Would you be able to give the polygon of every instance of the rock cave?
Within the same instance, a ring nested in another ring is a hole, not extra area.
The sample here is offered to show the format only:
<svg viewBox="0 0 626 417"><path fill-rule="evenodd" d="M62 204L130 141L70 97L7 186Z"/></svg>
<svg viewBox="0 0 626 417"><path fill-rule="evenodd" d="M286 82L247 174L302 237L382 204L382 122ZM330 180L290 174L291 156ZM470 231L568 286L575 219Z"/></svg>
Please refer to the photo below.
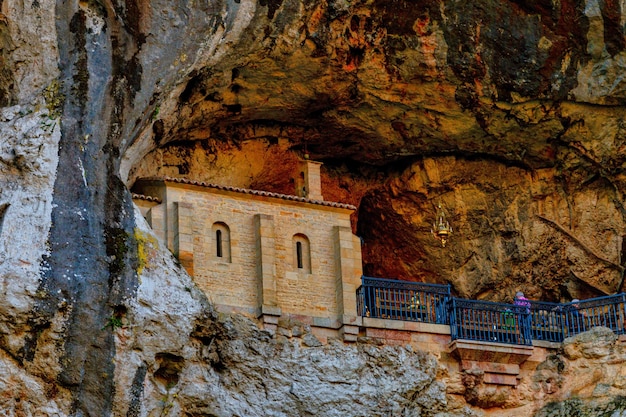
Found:
<svg viewBox="0 0 626 417"><path fill-rule="evenodd" d="M520 289L532 300L561 303L623 293L626 261L624 190L626 185L625 12L620 2L584 0L482 2L382 0L210 0L206 2L87 1L67 2L5 0L0 23L0 272L0 413L9 416L511 416L613 416L626 414L626 339L601 325L528 358L516 388L487 383L484 371L448 366L449 350L434 351L406 340L363 335L349 343L331 337L322 344L307 324L292 318L279 320L274 334L243 315L222 313L154 234L133 203L131 189L140 178L168 177L281 194L293 194L292 172L305 154L320 162L324 199L355 206L350 229L360 240L364 275L410 282L449 285L454 296L477 301L510 303ZM454 231L445 248L430 233L440 203Z"/></svg>

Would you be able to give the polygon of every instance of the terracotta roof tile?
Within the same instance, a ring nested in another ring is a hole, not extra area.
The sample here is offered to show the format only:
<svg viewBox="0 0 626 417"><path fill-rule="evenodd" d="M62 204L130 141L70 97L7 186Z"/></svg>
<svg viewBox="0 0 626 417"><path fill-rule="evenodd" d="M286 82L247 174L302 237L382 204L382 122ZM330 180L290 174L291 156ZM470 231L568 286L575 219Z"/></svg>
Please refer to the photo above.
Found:
<svg viewBox="0 0 626 417"><path fill-rule="evenodd" d="M356 207L350 204L310 199L304 197L258 190L254 190L230 186L226 186L198 181L181 178L164 177L160 178L145 178L152 180L160 180L177 183L193 185L217 189L227 191L237 192L247 194L268 197L277 198L285 200L296 201L343 209L356 210Z"/></svg>
<svg viewBox="0 0 626 417"><path fill-rule="evenodd" d="M159 203L163 202L159 198L145 195L134 193L132 193L132 199L136 199L149 201L152 202Z"/></svg>

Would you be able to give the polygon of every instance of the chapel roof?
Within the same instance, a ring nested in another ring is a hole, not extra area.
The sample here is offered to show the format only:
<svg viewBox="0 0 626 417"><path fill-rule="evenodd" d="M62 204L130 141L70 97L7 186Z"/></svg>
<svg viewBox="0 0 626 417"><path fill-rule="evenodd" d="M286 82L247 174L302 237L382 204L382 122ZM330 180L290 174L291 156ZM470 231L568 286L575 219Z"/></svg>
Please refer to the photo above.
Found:
<svg viewBox="0 0 626 417"><path fill-rule="evenodd" d="M165 177L151 177L149 178L141 178L140 180L170 182L197 186L245 194L259 196L276 198L284 200L301 202L325 206L329 207L356 210L356 207L350 204L321 200L311 199L304 197L279 193L228 186L221 185L183 178Z"/></svg>
<svg viewBox="0 0 626 417"><path fill-rule="evenodd" d="M137 199L151 202L160 203L162 202L160 198L146 195L135 193L131 193L132 195L132 199L137 200Z"/></svg>

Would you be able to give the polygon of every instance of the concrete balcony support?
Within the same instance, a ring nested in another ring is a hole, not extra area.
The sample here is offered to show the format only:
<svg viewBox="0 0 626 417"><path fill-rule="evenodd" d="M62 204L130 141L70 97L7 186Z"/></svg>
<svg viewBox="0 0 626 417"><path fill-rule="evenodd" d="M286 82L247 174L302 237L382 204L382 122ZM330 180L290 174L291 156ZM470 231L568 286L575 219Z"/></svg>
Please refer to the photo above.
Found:
<svg viewBox="0 0 626 417"><path fill-rule="evenodd" d="M450 353L460 361L461 371L479 370L484 372L484 383L491 384L517 386L520 372L520 365L533 355L533 346L516 345L512 345L500 343L491 343L482 341L460 340L455 340L449 345L450 349Z"/></svg>

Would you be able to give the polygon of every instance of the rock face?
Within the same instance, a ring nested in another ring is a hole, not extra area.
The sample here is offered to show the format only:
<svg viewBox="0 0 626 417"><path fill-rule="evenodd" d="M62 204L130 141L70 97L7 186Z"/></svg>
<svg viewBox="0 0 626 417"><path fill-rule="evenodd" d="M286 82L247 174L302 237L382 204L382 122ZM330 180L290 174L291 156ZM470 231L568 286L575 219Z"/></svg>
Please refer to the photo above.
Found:
<svg viewBox="0 0 626 417"><path fill-rule="evenodd" d="M552 356L537 368L537 372L533 379L533 388L537 399L545 404L535 415L540 417L574 415L587 416L610 415L623 415L626 411L623 392L626 375L623 367L626 357L623 341L619 341L610 329L600 327L565 340L562 354ZM548 394L558 393L554 397Z"/></svg>
<svg viewBox="0 0 626 417"><path fill-rule="evenodd" d="M446 401L432 358L403 348L320 346L309 336L272 340L241 319L216 316L194 284L154 242L134 211L127 189L138 176L163 174L289 193L288 169L303 151L323 162L325 198L358 205L353 228L363 237L366 274L453 284L457 295L505 301L519 288L532 297L556 300L622 291L624 271L624 145L624 12L619 2L573 1L548 2L364 1L308 1L256 0L192 2L4 2L0 18L0 279L3 288L0 305L0 408L5 415L139 416L156 415L290 415L294 408L301 415L470 415L465 403ZM598 378L591 396L552 395L545 405L525 396L525 415L550 415L620 409L620 387ZM456 229L448 248L440 248L428 233L439 201ZM580 358L566 348L563 362L584 360L593 370L619 358L590 347ZM477 408L490 408L489 398Z"/></svg>
<svg viewBox="0 0 626 417"><path fill-rule="evenodd" d="M171 405L191 414L224 416L239 415L262 416L320 415L337 416L382 415L435 415L447 409L444 385L435 380L437 364L432 356L403 349L388 349L365 345L358 347L332 344L322 347L310 342L311 333L306 333L300 338L288 340L284 337L273 340L268 334L260 333L251 323L229 318L221 323L223 334L216 335L214 346L205 346L209 356L213 353L217 359L208 370L204 363L190 364L181 376L186 382L168 393L174 398ZM454 413L454 415L467 415L469 410ZM307 348L299 343L312 345Z"/></svg>
<svg viewBox="0 0 626 417"><path fill-rule="evenodd" d="M589 331L565 340L561 349L552 351L534 365L532 371L522 379L517 387L496 386L484 383L484 373L477 369L455 374L442 374L439 380L446 383L448 395L448 405L457 402L459 397L473 405L482 408L485 416L511 417L516 416L553 417L578 416L622 416L626 411L624 400L624 364L626 360L625 340L616 336L609 328L597 327Z"/></svg>
<svg viewBox="0 0 626 417"><path fill-rule="evenodd" d="M195 288L191 279L179 270L154 239L141 239L146 259L136 297L125 317L112 329L116 343L116 362L124 364L115 368L116 395L112 410L114 415L141 416L147 415L272 416L313 415L344 416L380 415L461 416L474 415L467 407L447 405L445 385L436 379L440 367L434 356L404 347L375 346L370 344L348 345L335 341L323 346L307 325L296 321L280 322L276 338L258 328L255 323L242 317L214 313L208 305L204 294Z"/></svg>

